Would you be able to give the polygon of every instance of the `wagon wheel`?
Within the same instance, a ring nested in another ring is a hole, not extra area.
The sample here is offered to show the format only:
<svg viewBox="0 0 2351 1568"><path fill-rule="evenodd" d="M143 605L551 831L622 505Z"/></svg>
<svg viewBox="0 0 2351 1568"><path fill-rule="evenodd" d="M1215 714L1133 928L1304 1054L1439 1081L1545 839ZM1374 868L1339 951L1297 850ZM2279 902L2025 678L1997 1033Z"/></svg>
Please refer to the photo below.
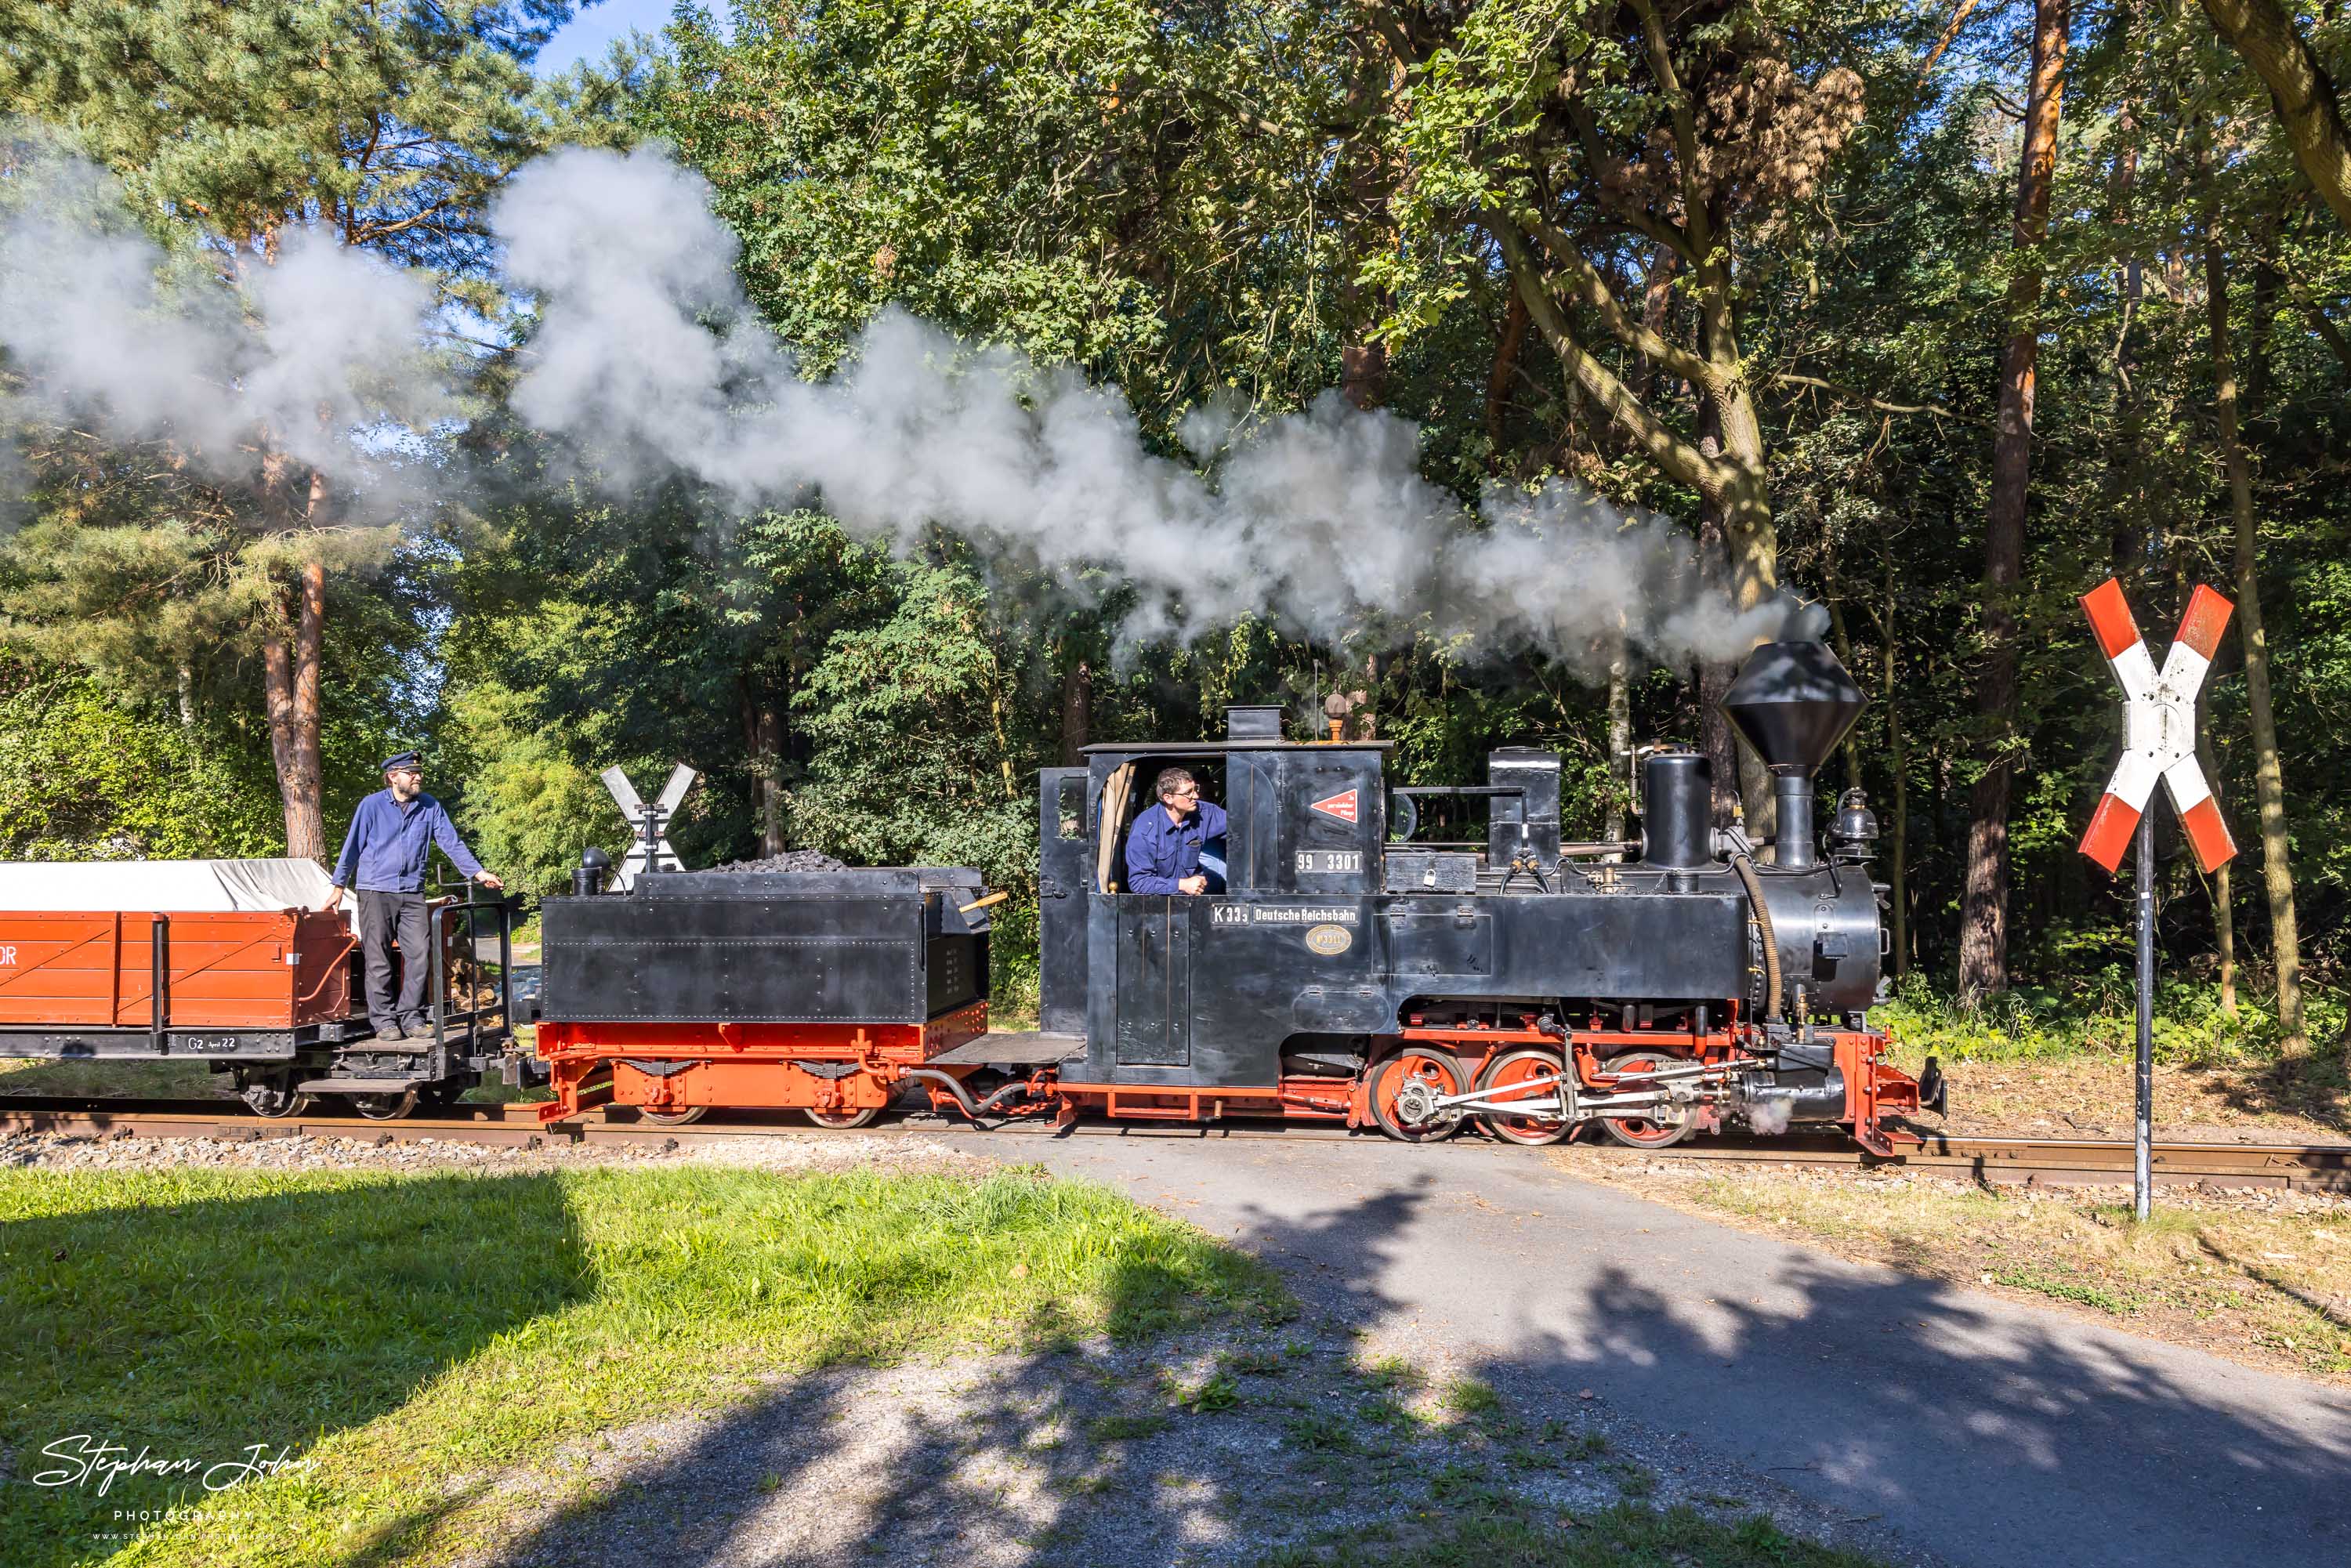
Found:
<svg viewBox="0 0 2351 1568"><path fill-rule="evenodd" d="M1537 1145L1559 1142L1573 1130L1570 1123L1555 1114L1558 1103L1556 1084L1565 1071L1559 1053L1546 1049L1531 1047L1512 1050L1496 1056L1479 1075L1477 1088L1487 1098L1528 1085L1521 1093L1505 1096L1511 1099L1524 1098L1553 1111L1553 1116L1510 1115L1490 1111L1481 1113L1481 1121L1496 1136L1517 1144Z"/></svg>
<svg viewBox="0 0 2351 1568"><path fill-rule="evenodd" d="M381 1121L403 1118L413 1114L417 1103L417 1091L413 1088L392 1092L367 1093L356 1094L350 1097L352 1107L363 1118Z"/></svg>
<svg viewBox="0 0 2351 1568"><path fill-rule="evenodd" d="M840 1130L859 1128L871 1124L880 1113L879 1106L847 1112L832 1112L808 1106L803 1112L810 1122L820 1127Z"/></svg>
<svg viewBox="0 0 2351 1568"><path fill-rule="evenodd" d="M1457 1058L1444 1050L1412 1045L1383 1061L1373 1070L1367 1091L1374 1114L1383 1131L1395 1139L1410 1143L1439 1141L1459 1131L1463 1119L1459 1113L1447 1110L1424 1121L1406 1123L1397 1110L1397 1097L1413 1082L1442 1097L1464 1093L1466 1077Z"/></svg>
<svg viewBox="0 0 2351 1568"><path fill-rule="evenodd" d="M246 1107L259 1117L277 1119L299 1114L312 1103L311 1097L293 1091L291 1074L279 1073L255 1079L241 1087L240 1097Z"/></svg>
<svg viewBox="0 0 2351 1568"><path fill-rule="evenodd" d="M468 1087L453 1080L423 1086L417 1092L420 1106L429 1112L444 1112L455 1107Z"/></svg>
<svg viewBox="0 0 2351 1568"><path fill-rule="evenodd" d="M708 1106L694 1105L673 1111L664 1111L641 1106L637 1110L640 1119L655 1125L667 1126L683 1126L698 1121L705 1114Z"/></svg>
<svg viewBox="0 0 2351 1568"><path fill-rule="evenodd" d="M1637 1148L1658 1149L1673 1145L1687 1136L1695 1125L1689 1106L1651 1107L1647 1114L1602 1118L1602 1124L1607 1134L1620 1143ZM1662 1051L1636 1051L1611 1058L1602 1065L1606 1072L1615 1075L1646 1072L1682 1064L1681 1060Z"/></svg>

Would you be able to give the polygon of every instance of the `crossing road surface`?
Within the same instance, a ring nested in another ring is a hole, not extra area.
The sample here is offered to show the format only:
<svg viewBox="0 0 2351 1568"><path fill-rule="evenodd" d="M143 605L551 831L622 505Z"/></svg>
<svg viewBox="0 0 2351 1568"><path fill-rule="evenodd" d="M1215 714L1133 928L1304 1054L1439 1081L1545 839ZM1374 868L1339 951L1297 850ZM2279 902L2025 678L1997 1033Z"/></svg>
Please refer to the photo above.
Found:
<svg viewBox="0 0 2351 1568"><path fill-rule="evenodd" d="M1100 1180L1247 1246L1283 1267L1305 1296L1371 1326L1403 1325L1509 1385L1595 1391L1616 1410L1690 1437L1830 1507L1875 1517L1921 1549L1965 1565L2325 1565L2351 1564L2351 1401L2340 1388L2265 1374L2089 1323L1736 1231L1562 1175L1535 1152L1520 1160L1465 1147L1139 1137L1021 1141L1017 1157ZM1000 1155L982 1134L969 1146Z"/></svg>

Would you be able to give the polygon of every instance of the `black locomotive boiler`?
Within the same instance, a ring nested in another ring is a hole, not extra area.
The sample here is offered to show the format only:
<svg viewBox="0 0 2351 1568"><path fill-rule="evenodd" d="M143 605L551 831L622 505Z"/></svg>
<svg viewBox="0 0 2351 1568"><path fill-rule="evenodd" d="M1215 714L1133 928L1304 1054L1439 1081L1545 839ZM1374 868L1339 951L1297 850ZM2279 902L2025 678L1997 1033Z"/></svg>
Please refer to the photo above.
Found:
<svg viewBox="0 0 2351 1568"><path fill-rule="evenodd" d="M1344 1122L1411 1142L1447 1136L1475 1121L1511 1142L1549 1143L1594 1121L1621 1142L1653 1148L1733 1124L1772 1134L1797 1124L1843 1125L1873 1151L1892 1152L1888 1117L1940 1103L1940 1075L1900 1072L1865 1015L1878 987L1885 920L1867 867L1876 827L1860 791L1847 790L1823 832L1813 779L1866 700L1824 644L1786 642L1757 648L1725 696L1726 713L1772 773L1778 830L1767 845L1711 825L1712 780L1705 757L1660 749L1642 764L1638 837L1614 844L1563 841L1558 756L1521 747L1493 752L1482 786L1390 787L1384 743L1289 741L1276 708L1231 708L1221 741L1091 746L1083 766L1043 769L1040 795L1041 1030L1012 1034L986 1028L987 904L976 873L923 870L883 886L853 877L727 877L648 872L631 891L548 901L540 1050L554 1070L557 1117L604 1096L679 1120L710 1105L799 1106L828 1125L865 1119L910 1086L964 1113L1208 1120L1260 1114ZM1198 775L1229 814L1223 890L1197 895L1138 894L1123 888L1124 842L1167 766ZM1430 842L1418 821L1439 800L1484 804L1482 841ZM655 966L691 970L691 986L644 984ZM885 998L887 1017L850 1016L856 998ZM925 965L958 964L956 983L942 985Z"/></svg>

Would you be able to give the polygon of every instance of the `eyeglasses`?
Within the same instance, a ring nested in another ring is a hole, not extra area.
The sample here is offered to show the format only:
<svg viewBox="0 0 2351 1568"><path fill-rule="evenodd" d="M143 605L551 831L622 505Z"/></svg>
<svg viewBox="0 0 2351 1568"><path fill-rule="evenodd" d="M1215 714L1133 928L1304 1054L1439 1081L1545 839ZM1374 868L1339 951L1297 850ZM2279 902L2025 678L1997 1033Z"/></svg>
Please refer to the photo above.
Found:
<svg viewBox="0 0 2351 1568"><path fill-rule="evenodd" d="M1196 799L1198 795L1197 788L1193 788L1174 792L1165 798L1174 800Z"/></svg>

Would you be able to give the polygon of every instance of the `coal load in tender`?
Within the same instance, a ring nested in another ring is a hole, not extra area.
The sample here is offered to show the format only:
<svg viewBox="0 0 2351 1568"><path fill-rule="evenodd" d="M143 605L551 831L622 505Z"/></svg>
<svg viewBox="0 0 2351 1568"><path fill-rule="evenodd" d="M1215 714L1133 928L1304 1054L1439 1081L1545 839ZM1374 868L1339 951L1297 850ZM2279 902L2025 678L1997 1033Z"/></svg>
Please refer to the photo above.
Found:
<svg viewBox="0 0 2351 1568"><path fill-rule="evenodd" d="M816 850L792 850L764 858L729 862L710 869L723 873L789 873L832 872L849 869L844 862Z"/></svg>

